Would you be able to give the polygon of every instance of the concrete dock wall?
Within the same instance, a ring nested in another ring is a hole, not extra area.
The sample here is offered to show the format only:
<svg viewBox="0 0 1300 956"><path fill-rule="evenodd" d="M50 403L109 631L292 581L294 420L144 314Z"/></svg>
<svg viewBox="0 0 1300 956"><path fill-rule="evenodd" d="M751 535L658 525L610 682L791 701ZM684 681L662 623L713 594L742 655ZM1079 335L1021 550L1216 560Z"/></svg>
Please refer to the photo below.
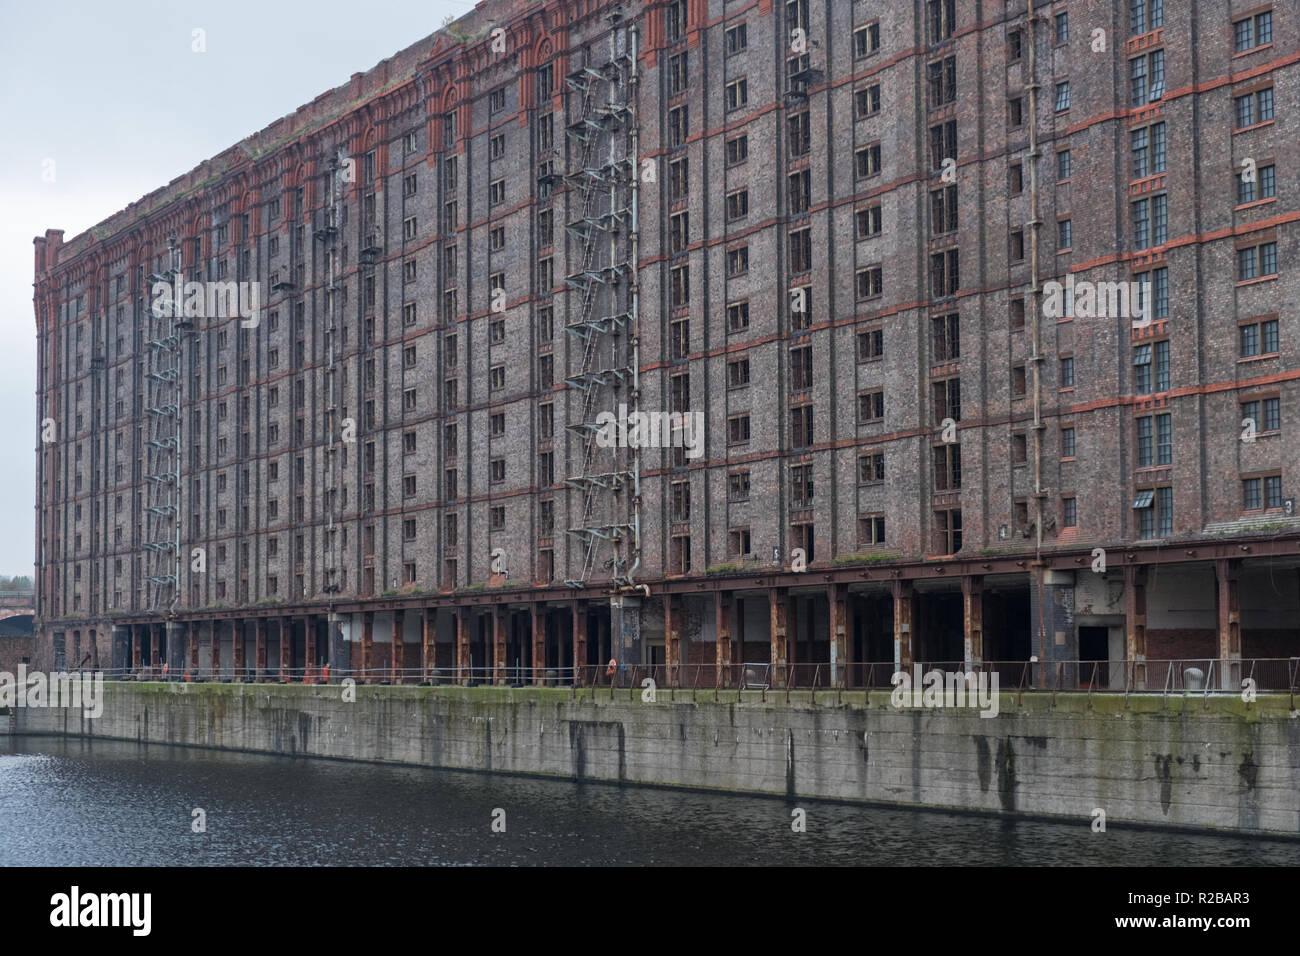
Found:
<svg viewBox="0 0 1300 956"><path fill-rule="evenodd" d="M1289 715L1286 697L1263 696L1249 706L1236 697L1168 698L1156 696L1003 694L999 715L983 719L975 709L893 709L886 693L810 693L737 695L659 691L655 702L643 702L641 692L559 689L356 687L350 703L339 686L109 683L102 715L96 720L69 709L17 709L12 733L77 735L298 756L311 756L856 801L1054 817L1088 825L1099 807L1108 821L1300 836L1300 720Z"/></svg>

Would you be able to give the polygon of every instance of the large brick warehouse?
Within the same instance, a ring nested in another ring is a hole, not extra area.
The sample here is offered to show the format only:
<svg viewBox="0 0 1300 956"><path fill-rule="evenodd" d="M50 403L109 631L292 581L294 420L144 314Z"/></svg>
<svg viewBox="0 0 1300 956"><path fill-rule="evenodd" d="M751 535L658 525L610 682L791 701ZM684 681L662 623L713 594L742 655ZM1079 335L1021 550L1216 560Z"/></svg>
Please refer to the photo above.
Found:
<svg viewBox="0 0 1300 956"><path fill-rule="evenodd" d="M239 679L355 672L379 680L606 681L608 659L687 684L861 685L912 662L1043 662L1032 678L1158 690L1184 671L1150 661L1195 661L1225 688L1252 674L1274 686L1292 681L1300 645L1300 452L1300 186L1284 156L1300 142L1300 20L1293 5L1242 0L790 0L492 0L66 242L58 229L35 239L35 312L38 340L37 663Z"/></svg>

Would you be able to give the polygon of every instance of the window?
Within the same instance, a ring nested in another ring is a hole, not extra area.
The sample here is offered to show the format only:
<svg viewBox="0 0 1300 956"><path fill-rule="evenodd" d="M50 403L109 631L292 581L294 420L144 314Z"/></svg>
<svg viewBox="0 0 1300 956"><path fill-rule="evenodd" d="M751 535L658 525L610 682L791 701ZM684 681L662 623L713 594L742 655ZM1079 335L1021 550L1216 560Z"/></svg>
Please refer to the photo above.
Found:
<svg viewBox="0 0 1300 956"><path fill-rule="evenodd" d="M788 147L791 158L796 158L808 155L811 150L811 135L810 114L806 110L787 117Z"/></svg>
<svg viewBox="0 0 1300 956"><path fill-rule="evenodd" d="M1076 457L1076 440L1074 427L1070 426L1061 428L1061 457L1064 459Z"/></svg>
<svg viewBox="0 0 1300 956"><path fill-rule="evenodd" d="M1140 250L1160 245L1167 241L1167 196L1163 194L1137 200L1132 205L1132 220L1134 240L1134 248Z"/></svg>
<svg viewBox="0 0 1300 956"><path fill-rule="evenodd" d="M933 423L935 427L942 426L945 420L950 418L954 421L961 421L960 378L950 378L943 380L932 382L931 387L932 408L934 416Z"/></svg>
<svg viewBox="0 0 1300 956"><path fill-rule="evenodd" d="M1137 180L1166 170L1166 125L1162 122L1131 131L1132 176Z"/></svg>
<svg viewBox="0 0 1300 956"><path fill-rule="evenodd" d="M684 265L670 269L670 305L674 308L680 308L688 305L690 296L689 266Z"/></svg>
<svg viewBox="0 0 1300 956"><path fill-rule="evenodd" d="M805 464L791 466L790 471L791 505L798 508L809 507L813 504L814 496L813 474L811 465Z"/></svg>
<svg viewBox="0 0 1300 956"><path fill-rule="evenodd" d="M684 52L668 57L668 84L670 96L685 92L688 84L688 65L687 54Z"/></svg>
<svg viewBox="0 0 1300 956"><path fill-rule="evenodd" d="M725 88L726 105L728 112L744 107L747 103L747 78L741 77L727 84Z"/></svg>
<svg viewBox="0 0 1300 956"><path fill-rule="evenodd" d="M1070 88L1069 81L1061 81L1056 83L1055 88L1055 112L1061 112L1070 109Z"/></svg>
<svg viewBox="0 0 1300 956"><path fill-rule="evenodd" d="M1135 373L1135 390L1137 394L1149 394L1151 390L1151 372L1152 346L1147 344L1135 346L1133 362Z"/></svg>
<svg viewBox="0 0 1300 956"><path fill-rule="evenodd" d="M1151 300L1151 319L1167 318L1169 314L1169 296L1168 273L1167 267L1162 267L1146 273L1134 274L1134 280L1142 286L1144 296L1149 295Z"/></svg>
<svg viewBox="0 0 1300 956"><path fill-rule="evenodd" d="M1013 97L1008 102L1008 114L1009 126L1012 128L1017 128L1023 125L1023 99L1020 97Z"/></svg>
<svg viewBox="0 0 1300 956"><path fill-rule="evenodd" d="M929 107L933 109L954 102L956 94L956 59L954 55L927 65L927 90Z"/></svg>
<svg viewBox="0 0 1300 956"><path fill-rule="evenodd" d="M671 200L680 200L686 198L689 192L689 174L688 161L685 157L669 163L669 194Z"/></svg>
<svg viewBox="0 0 1300 956"><path fill-rule="evenodd" d="M932 254L930 258L931 284L933 297L940 298L955 295L959 288L958 250L954 248L943 252Z"/></svg>
<svg viewBox="0 0 1300 956"><path fill-rule="evenodd" d="M961 486L961 452L960 445L955 443L946 443L933 446L933 465L934 491L960 490Z"/></svg>
<svg viewBox="0 0 1300 956"><path fill-rule="evenodd" d="M868 299L880 296L883 292L883 268L879 266L873 266L858 271L856 275L857 299Z"/></svg>
<svg viewBox="0 0 1300 956"><path fill-rule="evenodd" d="M858 178L865 178L879 174L881 170L881 145L877 143L862 148L856 151L856 173Z"/></svg>
<svg viewBox="0 0 1300 956"><path fill-rule="evenodd" d="M1009 190L1011 195L1016 196L1022 194L1024 188L1023 163L1012 163L1009 167Z"/></svg>
<svg viewBox="0 0 1300 956"><path fill-rule="evenodd" d="M728 381L729 387L740 387L750 384L750 365L748 357L742 357L728 362Z"/></svg>
<svg viewBox="0 0 1300 956"><path fill-rule="evenodd" d="M1279 352L1279 322L1276 318L1257 323L1253 322L1239 326L1240 356L1245 358L1274 354Z"/></svg>
<svg viewBox="0 0 1300 956"><path fill-rule="evenodd" d="M492 205L502 204L505 200L505 181L502 179L491 183L489 187L489 203Z"/></svg>
<svg viewBox="0 0 1300 956"><path fill-rule="evenodd" d="M1070 179L1071 175L1071 151L1068 149L1058 150L1056 155L1057 161L1057 173L1058 181L1065 181Z"/></svg>
<svg viewBox="0 0 1300 956"><path fill-rule="evenodd" d="M742 444L748 442L750 438L750 418L748 414L731 416L728 420L728 444Z"/></svg>
<svg viewBox="0 0 1300 956"><path fill-rule="evenodd" d="M866 208L858 210L856 214L857 239L870 238L879 235L882 230L882 208L880 203Z"/></svg>
<svg viewBox="0 0 1300 956"><path fill-rule="evenodd" d="M1137 418L1137 468L1157 466L1172 465L1172 447L1171 414L1154 415Z"/></svg>
<svg viewBox="0 0 1300 956"><path fill-rule="evenodd" d="M1261 400L1254 400L1241 403L1242 420L1252 422L1258 431L1275 431L1280 429L1280 398L1269 398ZM1262 408L1263 418L1259 418Z"/></svg>
<svg viewBox="0 0 1300 956"><path fill-rule="evenodd" d="M1237 250L1238 281L1247 281L1277 274L1277 246L1275 241Z"/></svg>
<svg viewBox="0 0 1300 956"><path fill-rule="evenodd" d="M960 357L960 315L955 314L932 316L930 321L931 329L932 361L937 362L953 361Z"/></svg>
<svg viewBox="0 0 1300 956"><path fill-rule="evenodd" d="M810 227L789 232L789 260L791 272L796 273L806 272L813 268L812 259L812 240ZM748 265L748 247L745 247L745 269Z"/></svg>
<svg viewBox="0 0 1300 956"><path fill-rule="evenodd" d="M1055 44L1060 45L1068 44L1069 39L1069 25L1068 12L1063 11L1055 14L1054 21L1054 30Z"/></svg>
<svg viewBox="0 0 1300 956"><path fill-rule="evenodd" d="M857 28L854 32L854 45L855 57L859 58L867 56L879 51L880 47L880 28L878 22Z"/></svg>
<svg viewBox="0 0 1300 956"><path fill-rule="evenodd" d="M870 361L883 357L883 329L878 328L858 333L858 361Z"/></svg>
<svg viewBox="0 0 1300 956"><path fill-rule="evenodd" d="M739 471L728 474L728 498L732 501L748 500L750 489L750 471Z"/></svg>
<svg viewBox="0 0 1300 956"><path fill-rule="evenodd" d="M1163 26L1163 6L1164 0L1130 0L1130 29L1132 35L1139 35Z"/></svg>
<svg viewBox="0 0 1300 956"><path fill-rule="evenodd" d="M882 389L876 389L858 394L858 423L880 422L884 417L884 394Z"/></svg>
<svg viewBox="0 0 1300 956"><path fill-rule="evenodd" d="M811 446L814 441L814 422L812 405L805 405L790 409L791 423L791 438L792 446L798 448Z"/></svg>
<svg viewBox="0 0 1300 956"><path fill-rule="evenodd" d="M505 481L506 467L505 458L491 459L489 463L490 467L489 472L490 482L495 483L499 483Z"/></svg>
<svg viewBox="0 0 1300 956"><path fill-rule="evenodd" d="M1010 243L1009 254L1011 262L1020 262L1024 260L1025 256L1025 252L1024 235L1023 230L1013 230L1010 235Z"/></svg>
<svg viewBox="0 0 1300 956"><path fill-rule="evenodd" d="M1011 389L1013 397L1024 397L1027 393L1026 369L1024 364L1017 364L1012 367L1011 372Z"/></svg>
<svg viewBox="0 0 1300 956"><path fill-rule="evenodd" d="M688 5L687 0L672 0L665 8L665 28L666 38L670 41L675 41L684 38L687 25L687 13Z"/></svg>
<svg viewBox="0 0 1300 956"><path fill-rule="evenodd" d="M1240 175L1236 175L1237 185L1237 201L1239 205L1276 197L1276 185L1275 166L1271 164L1266 166L1261 166L1256 169L1254 178L1247 180Z"/></svg>
<svg viewBox="0 0 1300 956"><path fill-rule="evenodd" d="M955 158L957 153L956 120L950 120L929 128L930 161L931 170L940 170L946 158Z"/></svg>
<svg viewBox="0 0 1300 956"><path fill-rule="evenodd" d="M937 554L953 554L959 552L962 547L962 512L958 509L934 511L933 536L933 546Z"/></svg>
<svg viewBox="0 0 1300 956"><path fill-rule="evenodd" d="M742 163L747 159L748 153L748 145L747 134L732 138L726 142L726 148L727 166L733 166Z"/></svg>
<svg viewBox="0 0 1300 956"><path fill-rule="evenodd" d="M881 108L881 88L879 83L855 92L855 113L858 118L862 118L878 114Z"/></svg>
<svg viewBox="0 0 1300 956"><path fill-rule="evenodd" d="M506 89L503 87L493 91L489 95L489 113L494 114L503 111L506 105Z"/></svg>
<svg viewBox="0 0 1300 956"><path fill-rule="evenodd" d="M1071 248L1072 244L1072 220L1068 219L1058 220L1058 231L1057 242L1058 250L1061 251Z"/></svg>
<svg viewBox="0 0 1300 956"><path fill-rule="evenodd" d="M885 544L885 515L871 515L869 516L860 516L858 520L858 546L861 548Z"/></svg>
<svg viewBox="0 0 1300 956"><path fill-rule="evenodd" d="M747 216L749 209L749 194L747 189L742 189L727 195L726 199L728 219L733 220Z"/></svg>
<svg viewBox="0 0 1300 956"><path fill-rule="evenodd" d="M746 245L735 249L727 250L727 274L734 277L748 272L749 256L749 249ZM795 271L803 271L794 264L795 260L792 248L792 266Z"/></svg>
<svg viewBox="0 0 1300 956"><path fill-rule="evenodd" d="M1269 121L1274 118L1273 97L1273 89L1270 87L1240 96L1235 99L1236 128L1241 129Z"/></svg>
<svg viewBox="0 0 1300 956"><path fill-rule="evenodd" d="M684 145L689 135L688 109L686 105L681 105L670 110L668 115L669 147L676 147Z"/></svg>
<svg viewBox="0 0 1300 956"><path fill-rule="evenodd" d="M930 45L939 43L953 36L956 16L956 0L927 0L927 34Z"/></svg>
<svg viewBox="0 0 1300 956"><path fill-rule="evenodd" d="M1064 357L1060 359L1060 388L1064 389L1069 388L1073 388L1075 384L1074 377L1074 361L1073 357Z"/></svg>
<svg viewBox="0 0 1300 956"><path fill-rule="evenodd" d="M861 454L858 459L858 481L863 484L873 484L882 483L885 479L884 453L879 452Z"/></svg>
<svg viewBox="0 0 1300 956"><path fill-rule="evenodd" d="M729 304L727 308L727 314L728 332L738 332L749 328L749 306L747 302Z"/></svg>
<svg viewBox="0 0 1300 956"><path fill-rule="evenodd" d="M791 388L796 391L805 390L811 388L813 384L813 359L811 346L805 345L796 347L790 349Z"/></svg>
<svg viewBox="0 0 1300 956"><path fill-rule="evenodd" d="M725 30L725 47L727 55L732 55L747 49L747 25L742 23Z"/></svg>
<svg viewBox="0 0 1300 956"><path fill-rule="evenodd" d="M790 214L795 215L800 215L808 212L811 206L811 171L806 169L790 174L788 178ZM746 211L748 206L746 191Z"/></svg>
<svg viewBox="0 0 1300 956"><path fill-rule="evenodd" d="M957 188L954 184L936 190L932 190L930 194L931 220L931 233L935 236L956 231L958 227Z"/></svg>
<svg viewBox="0 0 1300 956"><path fill-rule="evenodd" d="M1162 487L1153 489L1139 490L1132 507L1137 511L1139 538L1146 539L1172 535L1172 487Z"/></svg>
<svg viewBox="0 0 1300 956"><path fill-rule="evenodd" d="M1008 62L1017 62L1021 60L1023 51L1023 34L1021 30L1016 29L1009 32L1007 36L1007 54Z"/></svg>
<svg viewBox="0 0 1300 956"><path fill-rule="evenodd" d="M1272 26L1271 11L1267 11L1233 22L1234 40L1234 53L1241 53L1272 42Z"/></svg>
<svg viewBox="0 0 1300 956"><path fill-rule="evenodd" d="M417 320L417 304L413 302L404 303L403 310L403 315L404 325L409 326L415 325Z"/></svg>
<svg viewBox="0 0 1300 956"><path fill-rule="evenodd" d="M815 558L815 526L811 523L796 523L791 525L790 533L791 547L802 549L808 562L812 562Z"/></svg>

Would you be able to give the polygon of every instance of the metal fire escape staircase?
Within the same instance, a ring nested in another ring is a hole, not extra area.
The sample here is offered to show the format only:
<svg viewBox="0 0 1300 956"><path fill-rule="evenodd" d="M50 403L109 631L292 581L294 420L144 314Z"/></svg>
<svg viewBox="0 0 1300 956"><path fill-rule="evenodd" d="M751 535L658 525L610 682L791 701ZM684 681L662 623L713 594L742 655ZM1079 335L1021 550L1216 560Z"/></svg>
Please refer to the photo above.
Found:
<svg viewBox="0 0 1300 956"><path fill-rule="evenodd" d="M342 589L340 581L341 549L338 540L338 525L341 519L341 505L339 493L341 467L338 461L343 423L339 415L340 394L336 364L341 350L339 340L342 279L339 257L340 253L341 209L348 180L346 170L355 168L355 163L349 163L345 150L340 149L329 165L330 174L326 179L326 193L322 227L316 230L315 237L324 247L327 273L324 324L325 361L322 371L324 380L322 390L326 405L324 417L324 492L322 504L325 522L324 560L322 592L336 596ZM372 275L376 257L372 237L363 237L366 241L359 259Z"/></svg>
<svg viewBox="0 0 1300 956"><path fill-rule="evenodd" d="M577 268L566 276L566 284L578 301L566 329L580 354L565 382L577 393L566 427L571 434L565 482L576 492L571 502L569 534L578 542L580 561L578 576L566 582L571 587L585 587L599 566L617 587L628 586L639 560L640 450L598 445L598 417L603 411L617 415L622 404L630 414L638 409L639 394L637 343L637 95L635 31L617 12L612 15L606 61L587 64L565 78L570 95L570 172L563 178L576 198L569 209L578 213L566 226Z"/></svg>
<svg viewBox="0 0 1300 956"><path fill-rule="evenodd" d="M174 294L167 308L154 308L146 291L144 310L148 324L146 394L147 438L145 444L145 493L143 547L145 561L144 580L148 610L174 612L179 601L181 516L180 511L182 397L183 377L181 335L193 326L180 311L182 296ZM181 289L184 281L181 251L173 242L170 252L171 273L149 276L149 289L157 282L169 282L173 290Z"/></svg>

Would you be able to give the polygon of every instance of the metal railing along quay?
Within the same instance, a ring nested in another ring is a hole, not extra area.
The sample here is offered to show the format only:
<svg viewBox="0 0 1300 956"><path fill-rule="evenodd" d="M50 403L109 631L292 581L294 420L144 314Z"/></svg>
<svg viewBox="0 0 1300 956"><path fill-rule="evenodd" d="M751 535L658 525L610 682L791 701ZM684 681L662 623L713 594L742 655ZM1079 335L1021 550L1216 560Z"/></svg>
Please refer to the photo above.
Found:
<svg viewBox="0 0 1300 956"><path fill-rule="evenodd" d="M619 665L615 663L570 667L482 666L417 668L245 667L201 668L196 672L147 667L101 671L105 680L336 684L348 679L367 685L562 687L636 691L654 686L656 690L729 691L787 694L793 691L834 691L893 690L898 669L893 662L793 663L782 665L758 662L734 664ZM910 680L933 671L963 675L967 683L997 679L999 692L1110 693L1186 696L1239 695L1247 688L1260 692L1289 693L1293 710L1300 685L1300 658L1142 660L1138 661L918 661L903 669Z"/></svg>

